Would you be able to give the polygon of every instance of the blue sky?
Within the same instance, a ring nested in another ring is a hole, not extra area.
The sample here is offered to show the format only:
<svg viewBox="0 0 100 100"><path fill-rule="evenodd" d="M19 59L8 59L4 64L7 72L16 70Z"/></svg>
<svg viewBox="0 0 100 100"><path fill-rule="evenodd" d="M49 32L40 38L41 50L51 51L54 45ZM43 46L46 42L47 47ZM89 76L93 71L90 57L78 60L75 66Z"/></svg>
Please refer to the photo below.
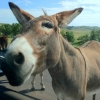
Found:
<svg viewBox="0 0 100 100"><path fill-rule="evenodd" d="M82 13L72 21L69 25L72 26L99 26L100 28L100 1L98 0L10 0L10 2L12 2L19 6L22 9L30 13L36 17L41 15L42 14L44 13L42 12L41 8L45 9L49 16L50 15L57 13L61 11L70 10L80 7L83 7L84 9ZM7 23L11 24L13 23L17 23L17 21L14 16L10 9L9 8L8 4L9 0L0 0L0 23Z"/></svg>

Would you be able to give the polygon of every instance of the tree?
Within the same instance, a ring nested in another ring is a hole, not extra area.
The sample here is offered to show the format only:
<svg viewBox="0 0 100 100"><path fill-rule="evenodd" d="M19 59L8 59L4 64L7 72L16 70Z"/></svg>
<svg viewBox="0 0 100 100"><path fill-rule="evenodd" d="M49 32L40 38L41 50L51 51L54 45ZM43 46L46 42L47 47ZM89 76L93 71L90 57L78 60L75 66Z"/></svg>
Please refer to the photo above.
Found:
<svg viewBox="0 0 100 100"><path fill-rule="evenodd" d="M98 31L94 30L92 30L90 34L90 40L97 40L98 42Z"/></svg>
<svg viewBox="0 0 100 100"><path fill-rule="evenodd" d="M17 23L14 23L11 25L12 29L12 34L11 35L12 37L17 35L18 34L19 34L21 27L21 25Z"/></svg>
<svg viewBox="0 0 100 100"><path fill-rule="evenodd" d="M97 34L98 36L97 35L99 43L100 41L100 28L97 32L99 33Z"/></svg>
<svg viewBox="0 0 100 100"><path fill-rule="evenodd" d="M86 35L80 36L77 40L79 41L77 42L76 43L76 44L81 45L86 42L89 41L93 40L100 41L100 30L92 30L90 34L90 36Z"/></svg>
<svg viewBox="0 0 100 100"><path fill-rule="evenodd" d="M90 40L88 39L90 38L87 34L82 36L81 35L78 39L77 38L78 42L76 42L76 44L81 45Z"/></svg>
<svg viewBox="0 0 100 100"><path fill-rule="evenodd" d="M70 42L74 42L75 40L73 32L69 31L67 31L65 37L66 35L67 40Z"/></svg>
<svg viewBox="0 0 100 100"><path fill-rule="evenodd" d="M3 36L4 35L11 37L16 36L18 34L19 34L21 27L21 25L17 23L13 23L12 25L8 24L2 24L0 27L0 34L1 32Z"/></svg>
<svg viewBox="0 0 100 100"><path fill-rule="evenodd" d="M72 31L68 31L62 30L61 32L62 36L70 42L74 42L75 40L74 35Z"/></svg>
<svg viewBox="0 0 100 100"><path fill-rule="evenodd" d="M2 35L6 35L7 36L11 34L12 30L11 25L9 24L2 24L0 27L0 33L1 31Z"/></svg>

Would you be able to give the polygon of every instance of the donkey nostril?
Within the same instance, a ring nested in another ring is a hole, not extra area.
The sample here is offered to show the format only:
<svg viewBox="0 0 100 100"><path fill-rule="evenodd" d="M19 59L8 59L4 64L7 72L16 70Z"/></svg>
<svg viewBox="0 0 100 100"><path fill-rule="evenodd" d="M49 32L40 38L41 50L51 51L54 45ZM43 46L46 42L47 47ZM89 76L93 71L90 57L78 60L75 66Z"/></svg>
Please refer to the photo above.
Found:
<svg viewBox="0 0 100 100"><path fill-rule="evenodd" d="M14 55L14 62L19 65L20 63L21 65L24 61L24 57L23 54L19 52L18 54Z"/></svg>

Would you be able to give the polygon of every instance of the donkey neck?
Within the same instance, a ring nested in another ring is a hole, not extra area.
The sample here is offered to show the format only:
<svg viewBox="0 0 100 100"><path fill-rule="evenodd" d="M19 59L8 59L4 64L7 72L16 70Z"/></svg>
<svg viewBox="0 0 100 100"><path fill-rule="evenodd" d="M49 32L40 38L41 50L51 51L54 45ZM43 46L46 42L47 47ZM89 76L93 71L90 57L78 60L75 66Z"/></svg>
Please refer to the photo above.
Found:
<svg viewBox="0 0 100 100"><path fill-rule="evenodd" d="M62 51L68 55L68 56L72 56L76 55L76 49L66 40L61 36L63 35L60 35L60 40L61 44L60 42L61 46L61 50L62 48L61 52Z"/></svg>
<svg viewBox="0 0 100 100"><path fill-rule="evenodd" d="M61 48L61 52L59 60L57 64L56 65L56 66L49 68L49 71L52 77L58 76L57 77L60 75L61 77L63 75L63 71L69 71L65 73L67 73L72 72L69 70L71 70L70 66L73 66L69 64L74 62L74 59L73 59L76 55L77 57L77 51L69 42L68 44L68 40L67 42L61 35L59 35L59 39ZM55 74L56 71L56 76Z"/></svg>

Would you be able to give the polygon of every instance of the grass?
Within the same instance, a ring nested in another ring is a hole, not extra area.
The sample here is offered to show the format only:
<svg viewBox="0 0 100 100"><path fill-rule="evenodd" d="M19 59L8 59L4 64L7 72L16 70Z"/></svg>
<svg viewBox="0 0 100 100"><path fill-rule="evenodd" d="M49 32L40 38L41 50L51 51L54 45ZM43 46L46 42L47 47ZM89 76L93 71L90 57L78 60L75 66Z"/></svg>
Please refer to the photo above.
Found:
<svg viewBox="0 0 100 100"><path fill-rule="evenodd" d="M85 35L90 35L91 31L92 30L79 30L81 29L77 30L68 30L64 29L60 31L63 32L61 33L68 31L69 31L73 32L75 40L74 43L70 43L75 47L78 47L81 46L75 43L79 41L77 40L78 38L79 37Z"/></svg>
<svg viewBox="0 0 100 100"><path fill-rule="evenodd" d="M12 39L13 38L8 38L8 44L10 44Z"/></svg>
<svg viewBox="0 0 100 100"><path fill-rule="evenodd" d="M75 30L73 31L72 31L74 35L75 39L75 41L78 37L88 34L89 36L91 31L87 30L89 31L87 31Z"/></svg>
<svg viewBox="0 0 100 100"><path fill-rule="evenodd" d="M89 36L91 32L91 30L79 30L81 29L77 30L79 29L75 30L70 30L62 29L61 32L64 32L69 31L73 32L75 39L76 41L78 37L88 34Z"/></svg>

